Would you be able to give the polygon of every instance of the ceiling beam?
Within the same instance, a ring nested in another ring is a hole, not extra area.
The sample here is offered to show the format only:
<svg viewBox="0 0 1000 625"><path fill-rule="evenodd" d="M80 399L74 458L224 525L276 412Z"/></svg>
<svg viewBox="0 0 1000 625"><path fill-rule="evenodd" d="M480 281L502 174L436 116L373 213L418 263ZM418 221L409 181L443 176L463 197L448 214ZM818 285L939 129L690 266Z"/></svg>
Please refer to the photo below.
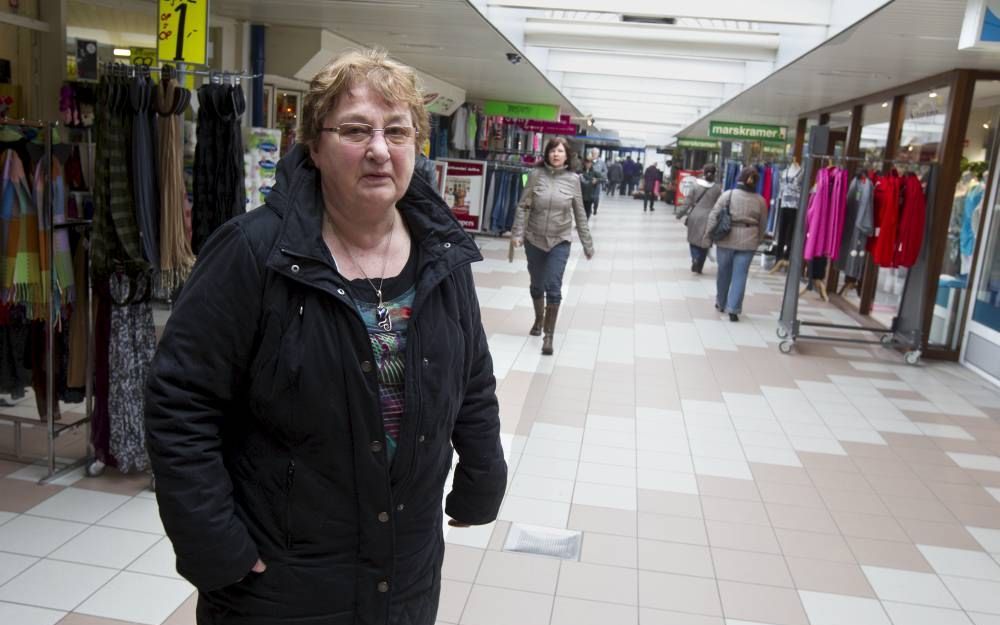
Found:
<svg viewBox="0 0 1000 625"><path fill-rule="evenodd" d="M674 115L687 117L693 120L701 116L701 111L708 112L712 109L704 106L660 104L646 102L642 100L619 100L584 98L573 98L573 103L584 112L591 112L595 110L619 109L625 111L645 111L658 113L664 115Z"/></svg>
<svg viewBox="0 0 1000 625"><path fill-rule="evenodd" d="M723 102L722 98L652 93L641 91L632 91L592 88L568 87L561 90L569 99L586 99L631 102L643 102L651 104L659 104L694 107L699 108L714 108Z"/></svg>
<svg viewBox="0 0 1000 625"><path fill-rule="evenodd" d="M569 51L554 49L549 52L547 71L557 71L573 73L604 74L627 76L644 79L661 76L681 80L745 84L747 79L746 63L741 62L699 59L620 55L599 52Z"/></svg>
<svg viewBox="0 0 1000 625"><path fill-rule="evenodd" d="M540 19L527 19L525 26L525 45L557 49L592 50L660 56L676 56L736 60L775 61L780 40L778 34L759 31L728 31L697 29L660 25L630 24Z"/></svg>
<svg viewBox="0 0 1000 625"><path fill-rule="evenodd" d="M619 74L610 74L595 72L572 72L564 75L559 85L562 89L573 88L596 88L664 95L676 95L717 98L721 103L726 97L726 88L725 84L702 81L689 81L670 78L642 77L623 76Z"/></svg>
<svg viewBox="0 0 1000 625"><path fill-rule="evenodd" d="M688 0L621 0L611 3L606 0L487 0L487 6L524 9L590 12L624 14L651 17L684 17L766 23L827 26L831 23L832 2L828 0L770 0L766 2L750 3L743 0L713 0L709 2L692 2Z"/></svg>
<svg viewBox="0 0 1000 625"><path fill-rule="evenodd" d="M605 108L594 108L584 109L586 113L593 116L595 120L617 119L633 121L639 123L645 123L683 127L698 117L691 114L673 115L660 113L655 111L630 109L619 107L607 107Z"/></svg>

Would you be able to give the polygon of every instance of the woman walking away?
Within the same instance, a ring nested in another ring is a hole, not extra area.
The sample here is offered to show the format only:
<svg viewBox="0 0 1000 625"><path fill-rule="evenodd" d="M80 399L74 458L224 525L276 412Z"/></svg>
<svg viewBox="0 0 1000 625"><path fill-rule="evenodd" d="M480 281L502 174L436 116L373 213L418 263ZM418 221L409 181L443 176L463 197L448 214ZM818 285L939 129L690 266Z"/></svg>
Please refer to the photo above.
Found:
<svg viewBox="0 0 1000 625"><path fill-rule="evenodd" d="M546 144L543 161L531 174L518 206L511 239L516 247L525 246L530 278L530 292L534 303L535 319L530 334L537 337L544 330L542 354L553 355L553 337L561 300L561 285L570 250L571 234L574 222L588 261L595 253L583 204L580 177L568 170L566 166L569 150L569 143L563 137L555 137Z"/></svg>
<svg viewBox="0 0 1000 625"><path fill-rule="evenodd" d="M722 193L721 186L716 182L717 168L715 164L709 164L704 167L703 178L698 179L695 186L685 198L682 210L678 212L678 219L687 216L686 223L692 263L691 271L696 274L701 274L712 242L708 235L707 226L709 215Z"/></svg>
<svg viewBox="0 0 1000 625"><path fill-rule="evenodd" d="M592 159L588 158L584 161L583 170L580 175L583 203L588 221L592 215L596 213L596 203L599 199L603 177L594 167Z"/></svg>
<svg viewBox="0 0 1000 625"><path fill-rule="evenodd" d="M648 208L651 212L655 210L655 203L658 191L659 184L662 179L662 173L654 162L645 170L643 178L644 206L644 213Z"/></svg>
<svg viewBox="0 0 1000 625"><path fill-rule="evenodd" d="M725 236L715 241L718 247L717 308L720 312L727 312L732 323L739 321L751 262L755 251L763 239L767 218L767 204L763 197L755 192L760 175L754 167L744 167L740 173L737 188L722 194L709 215L706 231L711 238L724 210L731 214L731 231Z"/></svg>

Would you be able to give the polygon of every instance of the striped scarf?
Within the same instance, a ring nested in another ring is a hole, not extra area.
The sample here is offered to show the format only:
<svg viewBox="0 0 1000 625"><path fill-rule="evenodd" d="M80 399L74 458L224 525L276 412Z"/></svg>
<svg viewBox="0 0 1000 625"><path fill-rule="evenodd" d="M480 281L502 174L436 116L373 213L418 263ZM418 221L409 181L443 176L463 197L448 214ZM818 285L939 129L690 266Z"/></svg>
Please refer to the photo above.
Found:
<svg viewBox="0 0 1000 625"><path fill-rule="evenodd" d="M37 213L32 201L30 188L21 160L14 151L6 151L3 160L3 190L0 199L0 222L2 222L3 266L0 294L5 304L12 305L25 304L29 318L35 318L38 311L33 306L42 303L41 314L45 312L42 292Z"/></svg>
<svg viewBox="0 0 1000 625"><path fill-rule="evenodd" d="M34 180L35 192L35 204L37 208L40 248L42 252L40 262L42 272L49 271L48 244L48 232L53 232L54 284L55 310L61 310L66 304L71 304L74 298L74 267L67 229L62 228L58 229L51 228L47 222L44 201L45 194L44 159L36 168ZM64 224L66 220L65 208L66 204L64 175L62 165L54 158L51 172L52 184L53 225ZM43 304L48 302L48 294L47 281L43 280L45 300Z"/></svg>

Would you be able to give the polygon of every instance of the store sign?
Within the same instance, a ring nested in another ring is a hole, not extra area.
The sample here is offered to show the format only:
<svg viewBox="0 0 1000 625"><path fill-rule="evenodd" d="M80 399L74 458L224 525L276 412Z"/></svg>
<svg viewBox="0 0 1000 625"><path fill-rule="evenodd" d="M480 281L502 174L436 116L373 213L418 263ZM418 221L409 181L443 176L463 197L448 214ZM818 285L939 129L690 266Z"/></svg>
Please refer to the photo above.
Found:
<svg viewBox="0 0 1000 625"><path fill-rule="evenodd" d="M677 142L677 147L684 148L706 150L720 150L720 143L709 139L679 138Z"/></svg>
<svg viewBox="0 0 1000 625"><path fill-rule="evenodd" d="M575 136L578 132L578 126L572 123L570 115L561 115L558 121L525 120L520 123L520 127L529 132L540 132L545 134Z"/></svg>
<svg viewBox="0 0 1000 625"><path fill-rule="evenodd" d="M559 114L560 110L558 106L542 104L531 104L495 101L486 101L484 110L485 115L544 121L559 121Z"/></svg>
<svg viewBox="0 0 1000 625"><path fill-rule="evenodd" d="M423 87L425 104L428 112L444 116L451 116L466 100L466 91L451 84L424 73L418 71L418 76Z"/></svg>
<svg viewBox="0 0 1000 625"><path fill-rule="evenodd" d="M450 159L446 161L447 166L444 199L463 228L467 230L476 231L480 230L480 223L484 201L486 163L479 161Z"/></svg>
<svg viewBox="0 0 1000 625"><path fill-rule="evenodd" d="M207 63L209 16L209 0L159 0L159 10L157 16L157 56L160 62L183 63L202 65Z"/></svg>
<svg viewBox="0 0 1000 625"><path fill-rule="evenodd" d="M740 140L782 142L787 141L787 127L755 124L747 124L735 122L710 121L709 137L727 140Z"/></svg>
<svg viewBox="0 0 1000 625"><path fill-rule="evenodd" d="M984 50L993 50L1000 49L1000 0L968 0L965 17L960 37L958 49L963 50L975 49Z"/></svg>

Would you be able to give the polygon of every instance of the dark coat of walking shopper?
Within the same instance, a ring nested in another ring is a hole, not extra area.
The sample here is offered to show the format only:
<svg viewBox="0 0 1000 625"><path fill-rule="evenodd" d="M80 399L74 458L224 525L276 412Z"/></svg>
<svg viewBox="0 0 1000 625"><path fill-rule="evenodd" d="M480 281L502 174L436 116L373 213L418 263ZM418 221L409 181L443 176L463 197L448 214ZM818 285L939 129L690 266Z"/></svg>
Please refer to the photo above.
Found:
<svg viewBox="0 0 1000 625"><path fill-rule="evenodd" d="M535 312L535 321L529 333L533 336L544 334L542 354L553 355L554 332L562 298L561 289L564 271L569 258L574 222L587 259L591 259L595 253L583 203L580 177L565 167L570 147L564 138L556 137L546 144L543 161L532 172L517 208L517 213L511 237L514 245L525 247L530 277L530 290Z"/></svg>
<svg viewBox="0 0 1000 625"><path fill-rule="evenodd" d="M603 177L596 169L592 160L588 158L584 161L583 168L580 174L580 182L585 212L588 220L592 215L596 213L597 203L601 193L601 185L603 181Z"/></svg>
<svg viewBox="0 0 1000 625"><path fill-rule="evenodd" d="M624 178L621 160L608 164L608 196L614 196L618 192Z"/></svg>
<svg viewBox="0 0 1000 625"><path fill-rule="evenodd" d="M318 72L305 99L299 143L279 162L277 181L264 206L226 224L208 241L171 314L147 384L146 422L161 519L177 557L177 570L198 589L198 625L433 625L437 619L444 551L443 516L456 528L494 522L507 484L492 363L470 268L481 254L432 187L413 173L416 147L428 131L428 117L414 72L375 50L345 53ZM453 448L459 454L453 484L442 511L445 482L452 467Z"/></svg>
<svg viewBox="0 0 1000 625"><path fill-rule="evenodd" d="M760 175L754 167L744 167L740 173L737 188L726 192L721 195L709 215L706 232L711 233L718 222L722 211L727 210L731 213L732 228L728 236L716 242L718 248L717 309L728 314L731 321L738 321L741 313L750 267L754 254L764 237L767 219L767 204L763 197L755 192Z"/></svg>
<svg viewBox="0 0 1000 625"><path fill-rule="evenodd" d="M655 211L655 203L662 178L662 171L658 168L656 163L652 163L645 171L643 177L643 190L644 198L643 211Z"/></svg>
<svg viewBox="0 0 1000 625"><path fill-rule="evenodd" d="M692 261L691 272L698 274L702 273L712 243L707 230L709 215L722 193L721 186L716 182L717 170L715 164L709 164L704 167L703 177L697 180L690 193L686 194L684 205L677 215L678 218L686 217L685 224L687 228L690 251Z"/></svg>

